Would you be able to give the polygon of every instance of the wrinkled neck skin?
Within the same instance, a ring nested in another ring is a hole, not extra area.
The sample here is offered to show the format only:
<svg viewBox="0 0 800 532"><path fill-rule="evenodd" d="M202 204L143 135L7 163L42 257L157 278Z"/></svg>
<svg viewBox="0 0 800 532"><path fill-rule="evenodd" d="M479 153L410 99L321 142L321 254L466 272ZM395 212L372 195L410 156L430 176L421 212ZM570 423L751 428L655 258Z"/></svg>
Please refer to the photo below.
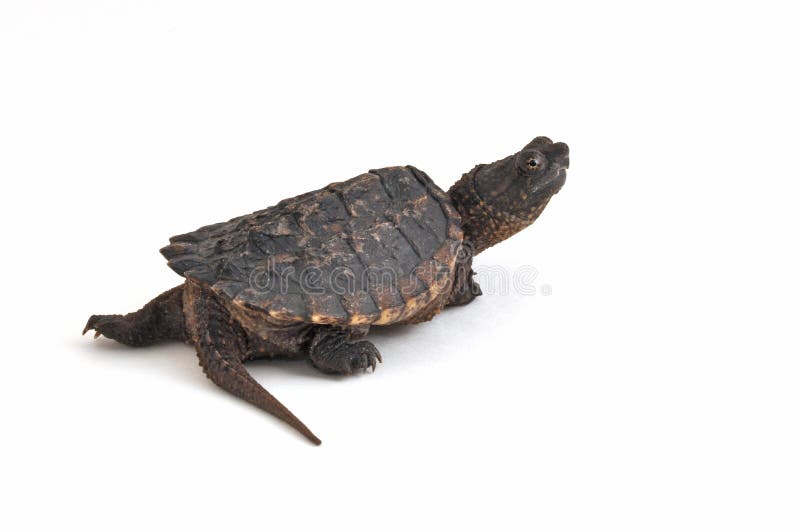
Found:
<svg viewBox="0 0 800 532"><path fill-rule="evenodd" d="M468 172L449 189L449 195L461 217L465 238L473 247L473 254L477 254L515 234L533 223L545 208L552 194L542 194L535 198L529 197L524 190L516 190L512 156L488 165L479 165Z"/></svg>

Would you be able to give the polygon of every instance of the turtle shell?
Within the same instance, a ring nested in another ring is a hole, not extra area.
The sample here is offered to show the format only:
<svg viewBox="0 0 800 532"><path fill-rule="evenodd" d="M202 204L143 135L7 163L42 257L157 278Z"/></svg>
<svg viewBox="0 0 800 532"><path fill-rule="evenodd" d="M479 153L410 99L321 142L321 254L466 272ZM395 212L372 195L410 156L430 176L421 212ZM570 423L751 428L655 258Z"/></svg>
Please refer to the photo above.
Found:
<svg viewBox="0 0 800 532"><path fill-rule="evenodd" d="M347 181L334 183L322 189L282 201L275 206L170 238L170 244L161 250L173 270L187 278L201 283L246 309L262 311L279 321L348 325L386 324L414 320L417 315L435 313L444 304L452 282L457 254L463 238L460 218L447 195L423 172L410 166L372 170Z"/></svg>

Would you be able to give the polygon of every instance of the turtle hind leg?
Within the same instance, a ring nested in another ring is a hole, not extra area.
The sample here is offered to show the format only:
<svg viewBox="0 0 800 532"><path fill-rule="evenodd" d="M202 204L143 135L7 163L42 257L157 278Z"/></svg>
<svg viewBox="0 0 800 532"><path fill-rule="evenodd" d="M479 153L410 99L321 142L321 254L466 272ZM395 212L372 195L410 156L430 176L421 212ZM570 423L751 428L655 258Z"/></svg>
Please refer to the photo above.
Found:
<svg viewBox="0 0 800 532"><path fill-rule="evenodd" d="M302 422L254 379L250 376L243 363L249 351L247 334L231 317L224 307L215 297L192 285L186 303L192 307L188 310L190 316L189 320L193 325L191 333L201 366L209 379L221 388L261 409L283 421L299 432L315 445L321 444L321 440Z"/></svg>
<svg viewBox="0 0 800 532"><path fill-rule="evenodd" d="M350 375L359 371L365 371L368 367L374 370L378 362L383 362L379 351L371 342L364 340L352 340L353 332L334 328L322 328L317 332L312 341L309 352L309 358L312 365L324 373Z"/></svg>
<svg viewBox="0 0 800 532"><path fill-rule="evenodd" d="M95 337L102 335L127 345L137 347L147 346L162 341L168 340L185 341L186 335L183 312L183 293L184 285L180 285L161 294L147 304L140 310L124 315L91 315L83 331L84 334L90 330L95 330Z"/></svg>

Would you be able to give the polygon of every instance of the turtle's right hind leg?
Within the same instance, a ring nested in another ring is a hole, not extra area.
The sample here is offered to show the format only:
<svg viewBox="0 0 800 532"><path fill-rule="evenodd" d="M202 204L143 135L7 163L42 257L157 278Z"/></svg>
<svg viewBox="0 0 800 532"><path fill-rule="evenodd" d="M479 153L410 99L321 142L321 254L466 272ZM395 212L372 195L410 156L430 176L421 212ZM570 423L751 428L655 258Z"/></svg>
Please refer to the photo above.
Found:
<svg viewBox="0 0 800 532"><path fill-rule="evenodd" d="M180 285L159 295L140 310L124 315L94 315L90 317L84 329L84 334L90 330L95 330L95 337L102 335L127 345L136 347L147 346L158 342L167 340L186 341L187 337L185 328L183 312L183 295L184 285Z"/></svg>

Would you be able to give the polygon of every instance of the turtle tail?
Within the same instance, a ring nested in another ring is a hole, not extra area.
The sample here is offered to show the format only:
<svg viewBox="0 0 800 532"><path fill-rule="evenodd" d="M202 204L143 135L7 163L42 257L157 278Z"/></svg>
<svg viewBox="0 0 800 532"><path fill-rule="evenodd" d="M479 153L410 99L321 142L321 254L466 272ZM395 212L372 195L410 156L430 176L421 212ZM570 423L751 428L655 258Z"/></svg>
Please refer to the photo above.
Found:
<svg viewBox="0 0 800 532"><path fill-rule="evenodd" d="M226 309L214 295L189 282L185 301L190 331L200 364L208 378L221 388L283 421L296 430L317 446L322 441L299 419L256 381L249 373L244 366L248 348L247 334L236 321L231 319Z"/></svg>
<svg viewBox="0 0 800 532"><path fill-rule="evenodd" d="M101 335L130 346L139 347L151 345L161 341L173 340L178 341L187 341L183 310L183 295L184 285L180 285L161 294L137 311L124 315L91 315L82 333L84 334L90 330L95 330L95 339Z"/></svg>
<svg viewBox="0 0 800 532"><path fill-rule="evenodd" d="M316 445L320 445L321 441L313 432L288 409L257 382L250 375L239 358L235 356L226 356L217 346L209 334L195 345L201 366L210 380L223 389L261 409L283 421L299 432L311 442Z"/></svg>

